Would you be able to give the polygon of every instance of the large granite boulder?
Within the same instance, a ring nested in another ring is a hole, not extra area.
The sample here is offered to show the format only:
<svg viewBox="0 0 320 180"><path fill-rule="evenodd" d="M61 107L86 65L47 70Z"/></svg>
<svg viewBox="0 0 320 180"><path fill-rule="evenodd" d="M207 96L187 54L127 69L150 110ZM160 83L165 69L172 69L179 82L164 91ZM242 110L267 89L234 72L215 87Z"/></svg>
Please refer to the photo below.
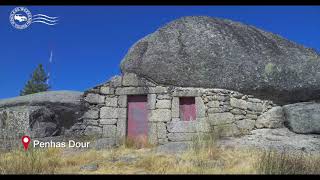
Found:
<svg viewBox="0 0 320 180"><path fill-rule="evenodd" d="M224 19L199 16L179 18L140 40L132 46L127 54L121 62L121 67L122 73L133 73L152 80L159 84L183 86L219 88L239 91L243 93L256 95L261 98L273 100L280 104L284 104L303 101L320 98L320 73L318 73L320 66L320 57L314 50L302 46L279 36L248 25Z"/></svg>
<svg viewBox="0 0 320 180"><path fill-rule="evenodd" d="M302 103L291 104L283 106L284 114L286 118L285 122L289 129L296 133L308 134L312 133L316 134L320 134L320 103L306 102Z"/></svg>
<svg viewBox="0 0 320 180"><path fill-rule="evenodd" d="M82 116L86 109L85 105L81 100L82 92L70 91L48 91L50 92L45 92L1 100L0 101L0 131L2 136L11 137L18 136L18 137L24 134L28 134L34 137L48 137L52 136L63 135L65 130L70 129Z"/></svg>

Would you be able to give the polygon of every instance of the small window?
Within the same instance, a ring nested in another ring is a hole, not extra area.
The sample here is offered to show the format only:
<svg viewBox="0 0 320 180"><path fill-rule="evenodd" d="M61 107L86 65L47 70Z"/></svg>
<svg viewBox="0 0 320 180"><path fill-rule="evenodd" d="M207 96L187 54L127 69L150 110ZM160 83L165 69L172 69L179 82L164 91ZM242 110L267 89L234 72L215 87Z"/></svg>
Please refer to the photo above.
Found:
<svg viewBox="0 0 320 180"><path fill-rule="evenodd" d="M179 100L179 107L180 117L182 121L189 121L196 120L196 113L195 102L195 98L193 97L181 97Z"/></svg>

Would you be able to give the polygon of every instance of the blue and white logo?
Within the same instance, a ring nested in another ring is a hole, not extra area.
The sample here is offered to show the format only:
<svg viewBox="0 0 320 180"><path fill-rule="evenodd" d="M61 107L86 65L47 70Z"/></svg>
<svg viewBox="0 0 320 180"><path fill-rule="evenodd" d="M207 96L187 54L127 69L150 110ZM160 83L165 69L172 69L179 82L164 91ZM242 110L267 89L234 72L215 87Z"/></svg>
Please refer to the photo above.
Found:
<svg viewBox="0 0 320 180"><path fill-rule="evenodd" d="M17 29L24 29L31 25L33 23L42 23L51 26L58 24L58 17L51 17L47 15L43 14L39 14L33 15L31 13L27 8L23 7L16 7L11 11L9 19L12 26L16 28Z"/></svg>

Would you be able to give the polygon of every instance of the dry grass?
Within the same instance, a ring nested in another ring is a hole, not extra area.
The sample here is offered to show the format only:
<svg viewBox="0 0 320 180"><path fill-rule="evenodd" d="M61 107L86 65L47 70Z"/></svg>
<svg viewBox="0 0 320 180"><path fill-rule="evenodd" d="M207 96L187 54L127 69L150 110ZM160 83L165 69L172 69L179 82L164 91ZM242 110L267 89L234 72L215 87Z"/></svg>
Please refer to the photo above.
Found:
<svg viewBox="0 0 320 180"><path fill-rule="evenodd" d="M148 141L147 137L145 136L140 136L142 137L134 138L127 138L124 140L121 141L125 143L123 143L125 147L129 148L133 149L132 148L136 149L145 148L151 148L155 146L151 144Z"/></svg>
<svg viewBox="0 0 320 180"><path fill-rule="evenodd" d="M280 151L270 150L266 150L260 153L259 159L256 164L256 168L259 173L268 174L320 174L320 156L318 155L314 155L306 154L302 152L288 152L290 151L284 149L284 150Z"/></svg>
<svg viewBox="0 0 320 180"><path fill-rule="evenodd" d="M44 151L42 150L30 149L26 152L22 149L17 149L9 152L5 152L1 153L0 158L0 173L3 174L40 174L42 173L51 174L55 172L57 167L59 167L61 162L59 155L59 149L48 149Z"/></svg>
<svg viewBox="0 0 320 180"><path fill-rule="evenodd" d="M264 151L237 149L224 149L216 146L217 137L211 135L201 136L194 137L193 143L189 151L179 154L157 154L151 151L150 147L137 149L135 145L129 142L120 147L112 149L100 150L88 149L90 150L79 150L50 148L46 149L29 149L26 153L22 148L8 152L0 153L0 174L298 174L319 174L320 170L319 166L320 162L320 158L315 156L295 155L288 152ZM97 164L99 168L95 171L82 170L81 167L90 164Z"/></svg>

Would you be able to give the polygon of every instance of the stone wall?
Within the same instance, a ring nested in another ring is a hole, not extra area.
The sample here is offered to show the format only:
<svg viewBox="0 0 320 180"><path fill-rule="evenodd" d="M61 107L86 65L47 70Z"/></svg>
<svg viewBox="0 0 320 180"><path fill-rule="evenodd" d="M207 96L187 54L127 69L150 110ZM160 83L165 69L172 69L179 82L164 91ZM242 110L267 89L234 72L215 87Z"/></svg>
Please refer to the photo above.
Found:
<svg viewBox="0 0 320 180"><path fill-rule="evenodd" d="M221 89L215 89L184 87L166 86L158 85L150 81L145 78L141 78L131 73L127 73L122 76L116 76L107 82L97 86L85 92L83 98L89 108L80 121L73 129L75 131L81 131L85 135L108 139L116 144L126 137L127 125L127 95L147 95L148 99L148 139L151 144L163 144L173 141L191 141L194 136L200 133L209 133L213 130L220 129L222 136L237 136L250 133L251 130L258 128L277 128L283 125L283 117L282 108L267 100L261 100L249 95L245 95L238 92ZM182 121L180 117L179 106L179 97L195 97L196 113L196 120L192 121Z"/></svg>

